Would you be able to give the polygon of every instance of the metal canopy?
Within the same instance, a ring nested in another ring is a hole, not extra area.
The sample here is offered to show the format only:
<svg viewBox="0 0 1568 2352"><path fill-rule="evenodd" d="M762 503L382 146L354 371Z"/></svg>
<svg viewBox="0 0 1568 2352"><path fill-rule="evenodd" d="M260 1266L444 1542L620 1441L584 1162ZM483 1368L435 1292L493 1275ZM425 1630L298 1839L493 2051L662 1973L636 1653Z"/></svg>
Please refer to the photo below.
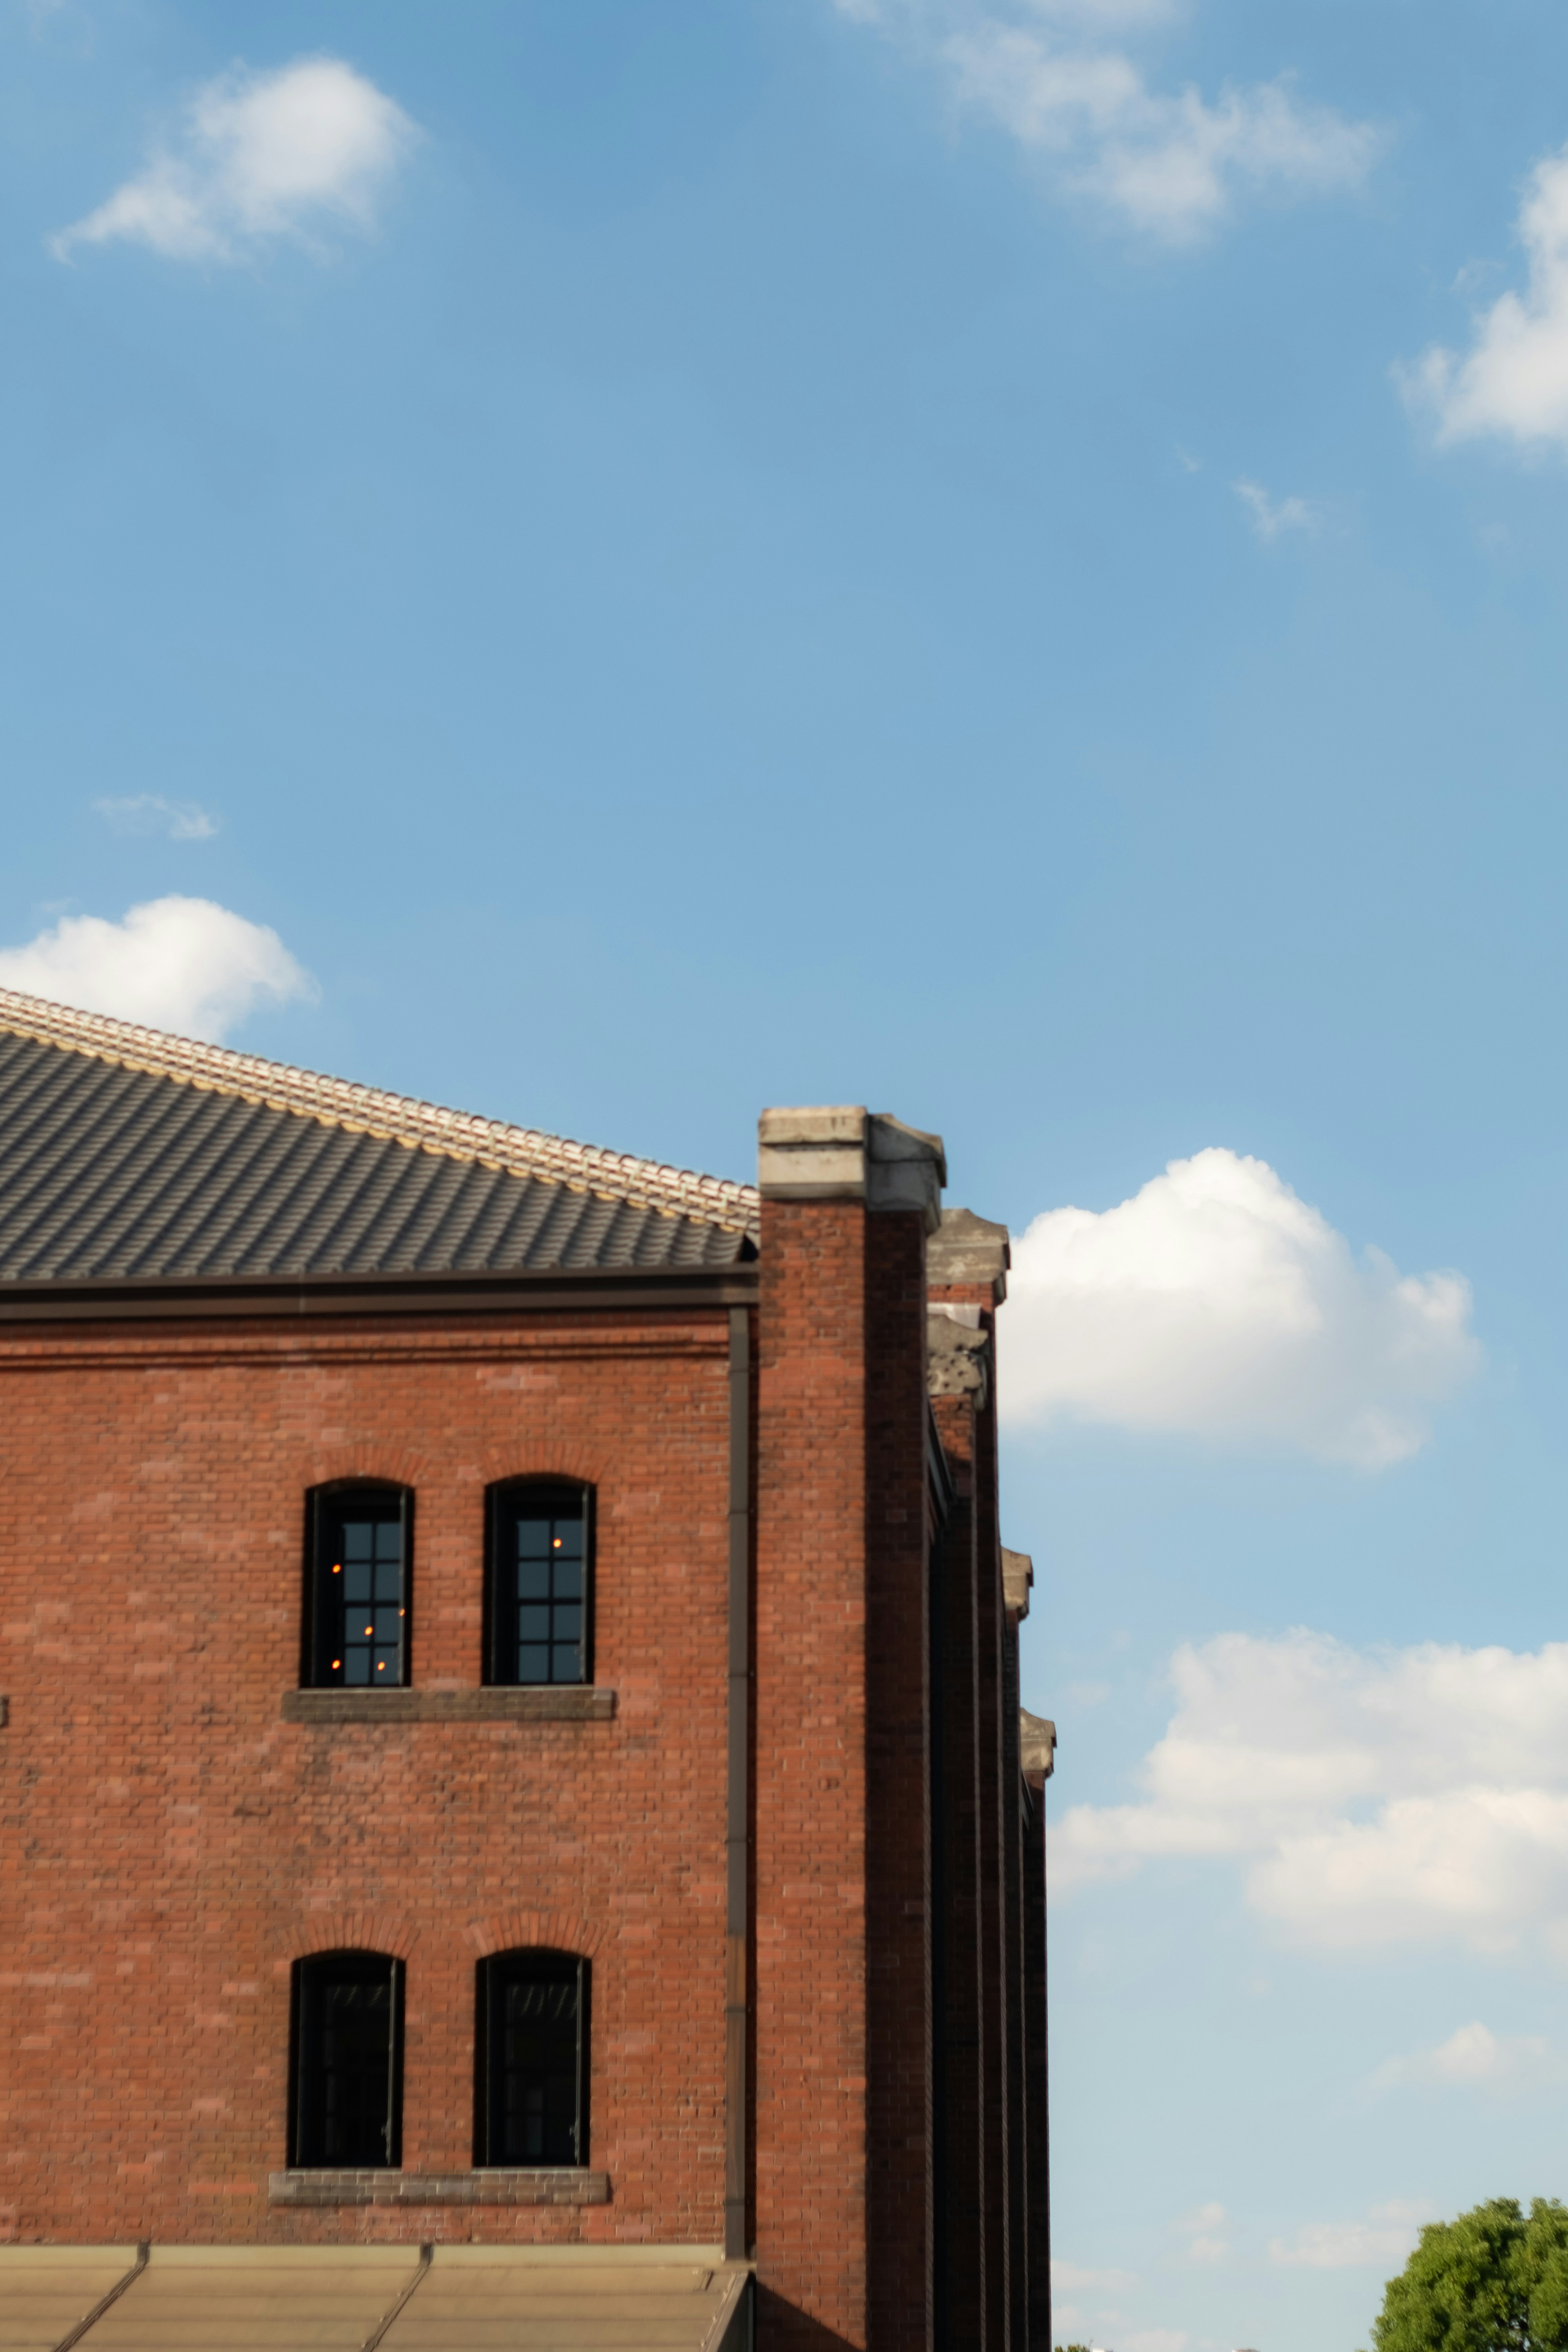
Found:
<svg viewBox="0 0 1568 2352"><path fill-rule="evenodd" d="M0 2247L0 2352L743 2352L750 2266L725 2263L716 2246L504 2247L464 2245L154 2247L137 2270L139 2249Z"/></svg>

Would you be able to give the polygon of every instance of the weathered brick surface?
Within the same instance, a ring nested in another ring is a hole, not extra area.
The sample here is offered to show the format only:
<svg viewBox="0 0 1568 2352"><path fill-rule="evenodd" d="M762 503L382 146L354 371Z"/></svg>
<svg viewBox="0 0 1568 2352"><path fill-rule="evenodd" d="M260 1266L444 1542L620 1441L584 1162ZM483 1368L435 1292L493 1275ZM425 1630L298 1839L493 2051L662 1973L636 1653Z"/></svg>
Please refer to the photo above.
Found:
<svg viewBox="0 0 1568 2352"><path fill-rule="evenodd" d="M880 2352L913 2352L927 2343L932 2317L931 2101L929 1608L928 1567L932 1528L928 1502L924 1234L919 1215L896 1212L868 1216L867 1541L868 1795L868 2335Z"/></svg>
<svg viewBox="0 0 1568 2352"><path fill-rule="evenodd" d="M982 2105L983 2053L985 2027L981 1920L978 1681L973 1403L968 1396L945 1396L934 1407L938 1429L956 1494L942 1541L939 1572L942 1727L942 1883L935 1931L941 1938L943 2053L942 2142L936 2181L945 2224L941 2243L942 2315L951 2322L963 2315L972 2346L984 2345L987 2204Z"/></svg>
<svg viewBox="0 0 1568 2352"><path fill-rule="evenodd" d="M1049 2153L1048 2105L1046 1808L1044 1789L1036 1792L1024 1838L1024 1947L1026 2035L1026 2062L1028 2142L1029 2228L1028 2252L1029 2352L1051 2352L1053 2342L1050 2265Z"/></svg>
<svg viewBox="0 0 1568 2352"><path fill-rule="evenodd" d="M686 1314L374 1327L181 1326L0 1333L0 1684L11 1701L0 1767L0 2230L22 2242L434 2238L713 2240L722 2234L727 1429L726 1320ZM593 1955L592 2165L611 2181L607 2206L299 2210L268 2205L268 2176L284 2166L289 1962L302 1951L363 1942L407 1959L404 2167L446 2174L472 2165L474 1964L488 1950L553 1941ZM479 1685L485 1483L528 1471L589 1479L598 1487L596 1682L616 1694L614 1720L306 1725L283 1720L280 1695L298 1676L305 1489L344 1475L399 1478L416 1487L413 1682L432 1691Z"/></svg>
<svg viewBox="0 0 1568 2352"><path fill-rule="evenodd" d="M981 1935L986 2020L982 2074L987 2214L985 2340L992 2352L1010 2346L1016 2249L1011 2223L1011 2157L1008 2103L1010 2039L1017 2028L1006 1935L1005 1848L1017 1805L1016 1780L1007 1781L1004 1735L1005 1700L1004 1649L1010 1639L1001 1580L995 1414L993 1401L975 1416L975 1488L981 1908Z"/></svg>
<svg viewBox="0 0 1568 2352"><path fill-rule="evenodd" d="M856 1202L764 1202L759 1321L756 1611L756 2227L761 2333L776 2347L867 2343L866 1549L866 1211Z"/></svg>
<svg viewBox="0 0 1568 2352"><path fill-rule="evenodd" d="M719 2241L724 2234L730 1406L728 1311L700 1307L0 1328L0 1687L10 1705L0 1744L0 2236L32 2242ZM1044 2161L1043 1846L1020 1843L1013 1629L1001 1594L994 1398L941 1397L936 1420L955 1499L945 1529L931 1515L921 1218L823 1198L765 1202L753 1362L751 2110L736 2156L759 2267L758 2337L768 2352L897 2352L1038 2341ZM556 1944L592 1959L591 2145L582 2171L485 2178L472 2173L475 1964L491 1952ZM402 2174L285 2178L289 1967L305 1953L368 1945L406 1962ZM598 1490L595 1691L480 1691L485 1486L525 1473L585 1479ZM411 1692L378 1714L380 1696L298 1693L306 1490L344 1476L397 1479L416 1489ZM990 1289L943 1294L992 1314Z"/></svg>

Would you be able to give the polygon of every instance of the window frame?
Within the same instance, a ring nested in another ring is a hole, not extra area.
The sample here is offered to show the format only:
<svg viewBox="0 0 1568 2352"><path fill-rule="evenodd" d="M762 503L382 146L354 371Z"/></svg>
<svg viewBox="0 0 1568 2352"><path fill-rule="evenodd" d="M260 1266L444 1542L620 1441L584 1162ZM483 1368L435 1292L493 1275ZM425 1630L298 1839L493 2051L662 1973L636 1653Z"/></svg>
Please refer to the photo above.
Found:
<svg viewBox="0 0 1568 2352"><path fill-rule="evenodd" d="M366 1691L375 1688L406 1688L412 1685L414 1626L414 1489L392 1480L356 1478L332 1481L309 1490L306 1495L304 1580L300 1675L300 1688ZM329 1603L326 1530L331 1516L347 1516L347 1507L361 1496L382 1511L395 1500L401 1538L404 1630L401 1643L401 1676L395 1684L349 1685L342 1672L334 1674L329 1663L334 1643L325 1625Z"/></svg>
<svg viewBox="0 0 1568 2352"><path fill-rule="evenodd" d="M486 1686L545 1689L587 1688L594 1685L596 1584L595 1538L595 1489L587 1483L560 1476L526 1474L492 1483L486 1491L482 1630L482 1681ZM515 1506L527 1496L571 1496L581 1506L583 1528L583 1586L579 1675L574 1682L524 1680L516 1672L517 1642L508 1646L502 1638L508 1610L516 1610L516 1598L504 1599L499 1588L504 1570L515 1563L515 1545L509 1559L505 1537L519 1515Z"/></svg>
<svg viewBox="0 0 1568 2352"><path fill-rule="evenodd" d="M539 1969L533 1980L552 1981L549 1970L574 1970L576 1989L575 2104L571 2168L581 2168L589 2166L590 2120L592 1964L588 1956L552 1947L511 1947L487 1956L477 1964L475 1981L475 2081L473 2162L475 2169L557 2169L558 2160L493 2155L492 2129L500 2074L494 2011L500 1994L509 1981L528 1980L531 1963Z"/></svg>
<svg viewBox="0 0 1568 2352"><path fill-rule="evenodd" d="M349 2169L400 2170L404 2079L405 1963L396 1956L361 1947L343 1947L300 1956L291 1967L287 2130L287 2160L289 2169L331 2171ZM307 1991L312 1979L331 1982L333 1964L337 1964L337 1981L374 1982L384 1971L391 1991L386 2122L384 2130L385 2155L380 2159L346 2159L306 2153L311 2133L320 2129L319 2097L320 2066L308 2084ZM357 1969L342 1964L359 1963Z"/></svg>

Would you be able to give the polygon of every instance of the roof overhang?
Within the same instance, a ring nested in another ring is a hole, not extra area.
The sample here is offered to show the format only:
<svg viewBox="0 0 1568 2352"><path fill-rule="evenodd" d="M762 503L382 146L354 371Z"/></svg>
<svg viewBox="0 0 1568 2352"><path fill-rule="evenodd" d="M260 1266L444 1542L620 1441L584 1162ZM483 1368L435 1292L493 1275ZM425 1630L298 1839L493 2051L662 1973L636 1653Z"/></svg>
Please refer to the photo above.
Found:
<svg viewBox="0 0 1568 2352"><path fill-rule="evenodd" d="M752 1304L759 1292L760 1262L752 1260L724 1267L569 1270L559 1268L467 1276L450 1274L258 1277L45 1282L0 1285L0 1323L331 1318L458 1315L514 1316L520 1312L709 1310Z"/></svg>

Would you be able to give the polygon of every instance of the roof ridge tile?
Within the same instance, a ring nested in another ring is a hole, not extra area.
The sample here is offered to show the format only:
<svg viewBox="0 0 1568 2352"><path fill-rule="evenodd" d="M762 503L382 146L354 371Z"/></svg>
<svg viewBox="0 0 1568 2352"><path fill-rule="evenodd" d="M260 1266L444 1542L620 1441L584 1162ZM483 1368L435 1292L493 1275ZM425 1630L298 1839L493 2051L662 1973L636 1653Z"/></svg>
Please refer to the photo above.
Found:
<svg viewBox="0 0 1568 2352"><path fill-rule="evenodd" d="M605 1200L755 1235L760 1201L755 1188L407 1097L0 988L0 1030L195 1087L234 1096L346 1131L359 1131L466 1161L541 1179Z"/></svg>

